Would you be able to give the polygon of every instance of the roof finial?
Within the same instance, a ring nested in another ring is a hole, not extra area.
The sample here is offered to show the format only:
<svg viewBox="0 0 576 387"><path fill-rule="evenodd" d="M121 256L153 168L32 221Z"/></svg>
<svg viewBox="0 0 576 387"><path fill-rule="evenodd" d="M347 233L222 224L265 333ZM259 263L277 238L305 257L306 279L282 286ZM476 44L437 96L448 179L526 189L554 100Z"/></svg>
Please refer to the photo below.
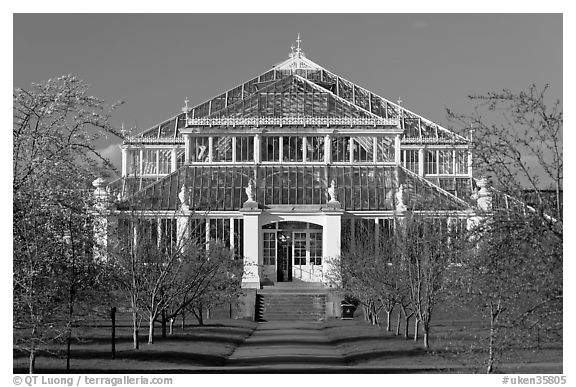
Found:
<svg viewBox="0 0 576 387"><path fill-rule="evenodd" d="M398 97L397 104L400 105L401 105L403 101L402 101L400 97Z"/></svg>
<svg viewBox="0 0 576 387"><path fill-rule="evenodd" d="M186 121L189 119L188 115L190 111L189 106L188 107L189 100L187 96L185 100L185 105L182 109L182 112L184 112L186 117Z"/></svg>
<svg viewBox="0 0 576 387"><path fill-rule="evenodd" d="M299 55L301 51L300 44L301 42L300 35L298 32L296 43L297 43L297 47L296 51Z"/></svg>

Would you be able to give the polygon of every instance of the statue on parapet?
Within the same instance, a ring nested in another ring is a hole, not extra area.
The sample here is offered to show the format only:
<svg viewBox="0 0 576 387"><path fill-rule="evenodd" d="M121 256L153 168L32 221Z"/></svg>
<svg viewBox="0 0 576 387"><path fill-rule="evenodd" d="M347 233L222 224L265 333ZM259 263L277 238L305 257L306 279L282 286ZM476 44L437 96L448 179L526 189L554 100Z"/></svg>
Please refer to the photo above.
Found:
<svg viewBox="0 0 576 387"><path fill-rule="evenodd" d="M187 189L185 184L183 184L181 190L178 195L178 197L181 203L181 205L183 209L187 209L188 207L188 198L186 194L187 193Z"/></svg>
<svg viewBox="0 0 576 387"><path fill-rule="evenodd" d="M403 212L407 210L407 206L404 202L404 195L403 184L400 184L396 193L396 211Z"/></svg>
<svg viewBox="0 0 576 387"><path fill-rule="evenodd" d="M336 183L334 179L331 182L331 183L327 190L329 195L329 202L337 202L338 200L337 201Z"/></svg>
<svg viewBox="0 0 576 387"><path fill-rule="evenodd" d="M248 198L247 202L255 202L254 195L254 190L255 186L254 181L253 179L250 179L246 188L245 187L245 192Z"/></svg>

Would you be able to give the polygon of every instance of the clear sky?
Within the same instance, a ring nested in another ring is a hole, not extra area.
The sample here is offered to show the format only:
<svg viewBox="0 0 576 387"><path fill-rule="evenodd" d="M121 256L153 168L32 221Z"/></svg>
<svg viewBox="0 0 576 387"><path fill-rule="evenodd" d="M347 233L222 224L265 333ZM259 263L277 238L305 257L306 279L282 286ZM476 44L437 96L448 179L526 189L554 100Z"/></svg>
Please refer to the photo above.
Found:
<svg viewBox="0 0 576 387"><path fill-rule="evenodd" d="M400 96L405 107L442 125L447 125L444 108L448 107L458 112L470 112L472 106L466 97L470 94L507 89L518 91L534 83L539 86L550 83L550 96L562 98L562 14L80 14L15 14L13 20L13 86L27 88L31 83L70 73L75 75L92 85L91 93L111 103L120 99L126 102L113 116L112 123L144 130L180 112L187 95L192 105L198 104L263 72L287 58L298 32L301 36L303 49L308 58L337 74L384 97L396 101ZM107 155L115 159L119 156L118 139L101 144Z"/></svg>

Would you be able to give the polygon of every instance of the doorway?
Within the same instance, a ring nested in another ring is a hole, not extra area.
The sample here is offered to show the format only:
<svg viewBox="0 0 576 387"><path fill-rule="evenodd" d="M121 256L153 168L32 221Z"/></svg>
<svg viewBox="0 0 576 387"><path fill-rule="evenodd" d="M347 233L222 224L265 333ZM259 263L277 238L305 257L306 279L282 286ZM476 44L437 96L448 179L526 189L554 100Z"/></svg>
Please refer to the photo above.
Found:
<svg viewBox="0 0 576 387"><path fill-rule="evenodd" d="M288 231L278 231L277 234L277 282L288 282L292 281L292 248L293 242L292 233Z"/></svg>

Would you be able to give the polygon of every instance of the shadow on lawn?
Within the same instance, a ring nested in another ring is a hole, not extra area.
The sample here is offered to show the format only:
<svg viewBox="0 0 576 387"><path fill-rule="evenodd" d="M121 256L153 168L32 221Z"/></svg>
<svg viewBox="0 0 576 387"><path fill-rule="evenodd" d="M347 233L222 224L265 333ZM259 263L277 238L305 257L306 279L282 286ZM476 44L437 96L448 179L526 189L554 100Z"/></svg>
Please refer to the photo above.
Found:
<svg viewBox="0 0 576 387"><path fill-rule="evenodd" d="M172 335L165 338L159 337L154 338L154 343L165 343L182 341L189 342L207 342L224 343L239 344L243 342L245 338L250 332L245 332L247 333L241 336L236 336L218 335L213 333L197 334L189 334L185 333ZM81 344L87 345L94 344L110 344L110 337L93 337L82 341ZM116 338L116 344L127 343L132 343L132 337L121 336ZM140 344L147 344L147 336L141 335L140 338Z"/></svg>

